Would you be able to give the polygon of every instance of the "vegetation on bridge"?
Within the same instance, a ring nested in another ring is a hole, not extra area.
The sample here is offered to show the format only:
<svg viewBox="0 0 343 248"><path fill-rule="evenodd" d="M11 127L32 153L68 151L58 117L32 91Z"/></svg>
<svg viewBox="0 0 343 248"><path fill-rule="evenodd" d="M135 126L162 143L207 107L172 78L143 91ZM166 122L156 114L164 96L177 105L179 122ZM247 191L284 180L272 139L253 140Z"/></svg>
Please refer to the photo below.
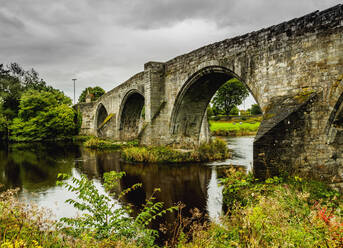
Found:
<svg viewBox="0 0 343 248"><path fill-rule="evenodd" d="M78 100L79 103L86 102L86 97L89 97L90 101L95 101L101 97L105 92L105 90L98 86L94 86L96 87L88 87L82 91L82 92Z"/></svg>

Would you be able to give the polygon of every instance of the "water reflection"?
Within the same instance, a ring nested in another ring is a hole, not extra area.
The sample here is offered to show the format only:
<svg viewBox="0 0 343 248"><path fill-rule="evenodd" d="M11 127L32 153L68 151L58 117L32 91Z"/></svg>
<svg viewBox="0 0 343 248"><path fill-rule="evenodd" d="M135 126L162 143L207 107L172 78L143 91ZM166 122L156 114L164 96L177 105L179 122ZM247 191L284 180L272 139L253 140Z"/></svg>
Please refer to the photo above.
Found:
<svg viewBox="0 0 343 248"><path fill-rule="evenodd" d="M71 174L72 165L75 158L79 156L79 150L77 145L71 143L63 144L38 144L16 144L9 146L2 144L0 151L0 183L4 185L7 188L19 187L31 192L40 191L55 186L57 175L59 173L66 173Z"/></svg>
<svg viewBox="0 0 343 248"><path fill-rule="evenodd" d="M213 166L221 167L222 166L232 165L241 167L245 167L246 172L247 171L251 171L252 170L253 162L253 146L254 136L244 136L240 137L229 137L225 138L221 137L221 138L226 140L229 146L229 149L232 151L233 157L224 161L219 161L208 163L208 165Z"/></svg>
<svg viewBox="0 0 343 248"><path fill-rule="evenodd" d="M132 204L137 211L153 193L155 188L160 188L162 191L156 194L156 200L164 203L166 207L172 206L179 202L186 204L185 212L191 208L195 207L201 210L206 210L207 202L207 188L211 175L211 168L197 164L175 165L162 165L151 164L147 165L139 164L127 164L120 161L120 154L115 152L89 152L88 150L81 148L82 160L77 161L77 168L88 175L93 178L101 178L104 172L113 171L125 171L126 175L121 179L118 191L128 188L137 183L142 183L142 187L130 193L123 198L123 202ZM172 219L173 215L168 217Z"/></svg>
<svg viewBox="0 0 343 248"><path fill-rule="evenodd" d="M230 147L237 151L247 150L242 154L234 153L234 158L220 163L213 163L205 165L197 164L173 165L156 165L128 164L121 162L119 152L97 152L88 150L75 143L31 144L19 144L7 146L2 144L0 148L0 184L3 184L5 189L17 187L21 187L20 197L25 200L35 202L39 205L52 209L57 218L65 216L72 216L76 214L76 210L64 203L66 199L75 197L73 194L56 185L57 173L66 173L78 177L82 174L85 174L94 181L98 189L103 193L102 180L103 172L116 171L126 171L126 176L121 179L117 192L121 191L137 183L142 183L142 187L135 191L131 192L123 198L123 203L132 204L137 212L146 199L150 197L156 187L162 190L156 195L157 201L164 202L166 208L182 201L186 206L184 213L189 213L189 209L196 208L209 214L210 218L217 220L222 212L222 190L218 183L218 179L222 174L224 165L245 163L249 165L252 160L252 144L249 149L249 139L229 139ZM174 214L169 214L164 218L171 223L175 218ZM249 138L251 145L253 138ZM243 147L236 148L243 144Z"/></svg>
<svg viewBox="0 0 343 248"><path fill-rule="evenodd" d="M219 222L219 219L222 214L223 198L222 191L223 187L219 185L219 182L217 174L217 169L216 167L212 167L211 176L210 181L208 185L207 208L208 213L211 220L215 222Z"/></svg>

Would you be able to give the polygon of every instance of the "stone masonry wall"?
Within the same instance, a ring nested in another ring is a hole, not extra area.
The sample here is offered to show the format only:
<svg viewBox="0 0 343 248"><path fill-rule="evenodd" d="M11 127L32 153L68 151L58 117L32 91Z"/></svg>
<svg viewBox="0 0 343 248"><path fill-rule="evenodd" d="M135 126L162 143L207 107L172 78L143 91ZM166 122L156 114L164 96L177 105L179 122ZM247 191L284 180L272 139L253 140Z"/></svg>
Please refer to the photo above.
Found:
<svg viewBox="0 0 343 248"><path fill-rule="evenodd" d="M172 133L173 119L177 111L176 103L181 102L185 94L190 99L196 99L185 93L190 78L211 78L211 68L238 78L245 83L261 107L266 117L262 123L260 135L255 141L256 157L256 170L261 167L260 175L283 170L300 174L316 176L337 185L343 182L341 172L342 160L336 159L337 147L328 143L328 138L337 109L337 102L342 98L343 90L341 78L343 74L343 5L339 5L321 12L317 11L302 17L251 33L208 45L163 63L159 62L150 62L146 64L143 72L139 73L101 97L96 103L81 107L85 108L83 130L88 133L94 133L94 126L98 104L103 103L108 113L116 114L116 129L113 133L113 139L120 138L119 126L125 95L132 89L144 94L146 116L144 126L139 134L142 144L165 145L175 143L176 138L181 144L183 140L199 141L200 132L183 132L193 135L192 137L175 137ZM265 168L259 164L257 154L264 154L269 164ZM186 112L182 121L186 124L191 122L187 118L192 118L192 112ZM194 112L199 116L205 112L205 103ZM200 122L196 126L201 126L203 118L196 118L195 121ZM282 104L276 112L275 103ZM276 116L270 122L270 113ZM211 84L205 80L210 90ZM197 94L194 86L191 91Z"/></svg>

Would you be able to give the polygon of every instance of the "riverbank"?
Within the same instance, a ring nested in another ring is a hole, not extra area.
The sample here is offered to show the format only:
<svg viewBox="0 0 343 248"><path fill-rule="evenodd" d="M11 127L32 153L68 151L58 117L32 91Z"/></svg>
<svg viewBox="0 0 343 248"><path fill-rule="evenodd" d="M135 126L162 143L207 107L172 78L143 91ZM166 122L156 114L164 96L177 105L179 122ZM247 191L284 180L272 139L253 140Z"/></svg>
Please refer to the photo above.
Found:
<svg viewBox="0 0 343 248"><path fill-rule="evenodd" d="M341 194L320 182L294 177L278 177L270 178L265 181L260 181L242 172L231 169L222 180L224 205L227 213L222 217L220 225L213 223L206 225L201 225L191 233L192 242L185 241L183 247L309 247L343 247L343 198Z"/></svg>
<svg viewBox="0 0 343 248"><path fill-rule="evenodd" d="M220 139L215 139L210 142L202 144L198 147L193 150L184 150L176 149L169 147L130 147L122 149L122 158L126 161L130 162L147 163L178 163L201 162L206 162L218 160L223 160L231 157L231 153L230 153L226 142Z"/></svg>
<svg viewBox="0 0 343 248"><path fill-rule="evenodd" d="M207 143L202 144L198 147L191 150L177 149L166 146L139 146L137 141L121 142L117 141L105 140L94 137L91 137L84 142L83 145L88 148L96 150L119 150L121 153L121 157L125 162L144 163L178 163L201 162L206 162L226 159L231 157L231 153L230 153L226 142L220 139L215 139Z"/></svg>
<svg viewBox="0 0 343 248"><path fill-rule="evenodd" d="M255 135L257 132L260 125L260 119L252 118L248 119L237 122L235 121L218 121L210 120L209 123L211 134L214 136L242 136Z"/></svg>
<svg viewBox="0 0 343 248"><path fill-rule="evenodd" d="M343 218L342 214L343 204L342 195L322 183L295 177L278 177L270 178L265 181L260 181L249 175L235 169L229 169L222 179L224 207L225 211L220 224L200 221L203 215L194 209L192 218L184 218L180 212L176 223L169 223L173 228L163 230L172 234L163 247L293 247L343 247ZM130 229L130 233L111 233L106 226L99 225L95 229L89 228L79 229L79 233L67 232L50 219L47 213L32 205L28 208L26 204L19 202L15 191L10 190L0 194L0 234L2 247L143 247L153 247L151 240L141 240L146 230ZM104 230L103 237L97 236L99 234L94 230ZM108 214L109 219L113 218L111 210ZM104 209L100 202L97 208ZM93 192L98 200L98 193Z"/></svg>
<svg viewBox="0 0 343 248"><path fill-rule="evenodd" d="M83 144L86 147L91 149L106 150L114 150L121 149L129 147L133 147L138 146L138 141L130 141L126 142L118 141L106 140L95 137L90 137L84 141Z"/></svg>

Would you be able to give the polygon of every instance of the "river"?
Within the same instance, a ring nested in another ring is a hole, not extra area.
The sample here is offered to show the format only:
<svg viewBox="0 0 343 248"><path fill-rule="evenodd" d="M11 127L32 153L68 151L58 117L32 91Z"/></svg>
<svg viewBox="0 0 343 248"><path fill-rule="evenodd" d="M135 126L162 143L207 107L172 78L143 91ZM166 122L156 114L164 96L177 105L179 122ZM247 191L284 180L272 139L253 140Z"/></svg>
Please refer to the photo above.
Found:
<svg viewBox="0 0 343 248"><path fill-rule="evenodd" d="M229 148L233 150L233 158L224 161L201 164L167 165L145 164L127 164L120 160L120 154L116 152L98 152L85 149L82 145L73 143L45 143L1 145L0 152L0 182L3 186L1 190L20 187L19 199L35 203L39 206L51 209L55 218L76 216L77 212L73 207L65 203L67 199L76 197L62 186L56 186L56 182L58 173L66 173L76 177L84 174L95 183L100 192L104 192L102 177L103 173L113 170L118 171L125 171L126 175L120 180L119 188L122 190L136 183L142 183L142 187L127 195L120 204L131 204L138 209L152 193L155 188L160 188L162 192L157 194L157 200L163 202L167 208L178 202L183 202L186 206L185 211L196 208L203 212L207 213L212 220L217 220L222 210L222 190L218 183L218 179L223 173L223 169L230 165L242 166L247 170L251 170L253 156L252 149L253 137L235 137L227 139ZM167 222L173 221L173 215L164 217Z"/></svg>

